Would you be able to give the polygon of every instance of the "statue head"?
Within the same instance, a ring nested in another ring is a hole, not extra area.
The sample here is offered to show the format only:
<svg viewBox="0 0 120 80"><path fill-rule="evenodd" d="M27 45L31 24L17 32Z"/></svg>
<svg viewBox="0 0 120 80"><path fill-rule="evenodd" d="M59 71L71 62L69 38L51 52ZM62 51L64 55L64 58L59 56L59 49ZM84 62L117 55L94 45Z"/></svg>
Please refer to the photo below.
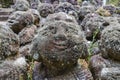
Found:
<svg viewBox="0 0 120 80"><path fill-rule="evenodd" d="M13 13L9 16L9 17L7 21L7 23L14 32L18 34L22 29L28 25L34 24L33 23L33 18L32 14L22 11L17 11Z"/></svg>
<svg viewBox="0 0 120 80"><path fill-rule="evenodd" d="M80 58L82 58L86 57L88 52L87 53L86 41L84 36L79 26L73 23L69 23L62 21L56 21L54 22L50 22L50 23L45 25L40 29L38 34L33 41L33 46L31 52L31 53L33 56L33 58L39 61L42 61L43 65L49 69L49 70L53 71L53 75L58 75L60 71L61 71L72 68L73 67L77 64L77 60Z"/></svg>

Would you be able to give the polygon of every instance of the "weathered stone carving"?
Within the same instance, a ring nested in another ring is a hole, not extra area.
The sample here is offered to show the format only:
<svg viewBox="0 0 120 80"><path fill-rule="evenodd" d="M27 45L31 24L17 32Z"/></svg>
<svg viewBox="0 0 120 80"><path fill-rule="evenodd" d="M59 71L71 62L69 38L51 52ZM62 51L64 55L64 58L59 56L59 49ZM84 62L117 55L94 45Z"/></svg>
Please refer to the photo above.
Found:
<svg viewBox="0 0 120 80"><path fill-rule="evenodd" d="M47 72L44 74L47 78L51 77L55 77L62 74L63 70L65 72L70 72L68 71L75 68L73 67L76 67L77 61L80 58L84 58L88 56L86 41L84 36L79 26L75 24L71 23L69 23L62 21L57 21L53 22L49 22L51 23L45 25L41 28L40 29L38 34L33 41L33 46L31 50L31 53L34 59L41 62L44 67L42 70L44 71L46 68ZM87 80L87 76L82 78ZM78 70L79 71L78 74L82 72ZM77 74L77 70L76 71L76 75ZM91 79L90 77L88 80ZM46 78L44 76L42 77ZM39 75L41 75L40 73ZM78 78L80 78L79 76ZM37 78L36 80L38 80Z"/></svg>
<svg viewBox="0 0 120 80"><path fill-rule="evenodd" d="M119 24L115 24L117 25L112 26L114 25L110 26L109 26L104 30L103 31L101 37L100 43L100 47L102 55L105 56L105 54L107 58L107 56L117 60L120 60L120 28Z"/></svg>
<svg viewBox="0 0 120 80"><path fill-rule="evenodd" d="M46 22L51 21L51 22L54 21L59 21L60 20L72 23L78 24L75 18L76 17L74 17L71 15L69 15L63 12L59 12L57 13L51 14L46 18Z"/></svg>
<svg viewBox="0 0 120 80"><path fill-rule="evenodd" d="M6 26L0 25L0 61L3 60L4 60L9 57L10 59L11 56L15 56L18 52L19 46L20 43L17 35L15 34L14 33L10 28Z"/></svg>
<svg viewBox="0 0 120 80"><path fill-rule="evenodd" d="M37 9L39 12L40 16L44 18L48 16L50 14L54 13L54 8L52 4L46 3L41 3L38 7L38 9Z"/></svg>
<svg viewBox="0 0 120 80"><path fill-rule="evenodd" d="M15 60L3 61L5 62L0 63L0 79L3 80L22 80L20 79L25 80L27 79L27 72L26 74L27 69L27 67L26 69L27 64L25 60L25 58L21 57Z"/></svg>
<svg viewBox="0 0 120 80"><path fill-rule="evenodd" d="M74 16L77 21L78 17L78 16L76 11L74 7L71 3L66 2L62 2L64 3L61 3L57 6L55 8L55 13L61 12L65 12L66 13Z"/></svg>
<svg viewBox="0 0 120 80"><path fill-rule="evenodd" d="M88 40L92 41L93 39L93 37L94 35L96 40L100 39L100 36L102 31L105 27L109 26L110 22L108 22L102 17L97 14L93 13L86 15L81 24L82 27L85 33L85 35L87 39Z"/></svg>
<svg viewBox="0 0 120 80"><path fill-rule="evenodd" d="M16 10L14 11L27 11L30 7L30 5L28 1L26 0L16 0L13 8Z"/></svg>
<svg viewBox="0 0 120 80"><path fill-rule="evenodd" d="M21 46L22 45L24 45L31 42L33 40L35 33L37 29L38 28L34 25L31 25L26 27L18 34L19 36Z"/></svg>
<svg viewBox="0 0 120 80"><path fill-rule="evenodd" d="M22 29L29 25L33 24L33 18L32 14L22 11L17 11L13 13L12 13L9 18L8 17L7 23L13 31L14 32L18 34Z"/></svg>
<svg viewBox="0 0 120 80"><path fill-rule="evenodd" d="M39 12L35 9L30 9L29 8L28 13L31 13L33 15L34 19L33 18L34 22L34 26L35 24L38 28L40 26L40 22L41 18Z"/></svg>
<svg viewBox="0 0 120 80"><path fill-rule="evenodd" d="M113 25L115 26L111 25L109 26L103 30L101 37L99 46L100 48L101 53L100 55L96 55L91 58L89 68L90 66L91 71L93 74L94 79L97 80L99 79L104 80L118 80L120 77L119 69L120 65L120 28L119 24L114 25L116 24Z"/></svg>

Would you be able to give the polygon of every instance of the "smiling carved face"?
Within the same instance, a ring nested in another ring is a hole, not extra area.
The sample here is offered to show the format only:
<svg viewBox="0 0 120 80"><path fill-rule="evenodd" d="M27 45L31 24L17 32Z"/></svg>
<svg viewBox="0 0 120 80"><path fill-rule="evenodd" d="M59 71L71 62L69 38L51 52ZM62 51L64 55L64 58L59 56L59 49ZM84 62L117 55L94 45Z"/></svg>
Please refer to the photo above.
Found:
<svg viewBox="0 0 120 80"><path fill-rule="evenodd" d="M45 25L40 29L38 34L34 40L33 43L33 47L31 53L32 53L34 58L39 58L41 61L42 59L43 64L48 68L55 71L59 71L63 70L67 68L70 68L77 63L78 58L82 57L87 55L87 49L84 36L83 36L82 32L79 27L78 25L72 23L68 23L61 21L55 21L54 23L50 23L46 25ZM37 57L36 56L37 54ZM38 56L39 54L39 57Z"/></svg>

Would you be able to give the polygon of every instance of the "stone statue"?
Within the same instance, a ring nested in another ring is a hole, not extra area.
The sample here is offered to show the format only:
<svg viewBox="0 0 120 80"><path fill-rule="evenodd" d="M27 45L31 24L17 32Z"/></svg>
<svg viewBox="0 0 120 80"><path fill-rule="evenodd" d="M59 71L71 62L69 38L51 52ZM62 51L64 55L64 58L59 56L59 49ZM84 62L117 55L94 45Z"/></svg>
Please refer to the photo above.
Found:
<svg viewBox="0 0 120 80"><path fill-rule="evenodd" d="M31 13L28 13L24 11L17 11L13 13L9 16L9 17L7 21L7 23L13 31L14 32L18 34L22 29L29 25L33 24L33 17Z"/></svg>
<svg viewBox="0 0 120 80"><path fill-rule="evenodd" d="M40 29L37 35L33 41L33 45L31 51L32 57L37 61L42 63L34 66L40 66L34 69L33 78L35 80L42 80L47 79L56 80L60 80L64 79L69 80L73 80L77 79L81 80L83 79L88 80L92 80L92 76L88 69L86 68L80 67L80 64L77 63L78 59L81 58L86 58L88 55L86 41L84 36L79 26L73 23L70 23L62 21L53 21L55 22L50 22L50 23L45 25L41 28Z"/></svg>

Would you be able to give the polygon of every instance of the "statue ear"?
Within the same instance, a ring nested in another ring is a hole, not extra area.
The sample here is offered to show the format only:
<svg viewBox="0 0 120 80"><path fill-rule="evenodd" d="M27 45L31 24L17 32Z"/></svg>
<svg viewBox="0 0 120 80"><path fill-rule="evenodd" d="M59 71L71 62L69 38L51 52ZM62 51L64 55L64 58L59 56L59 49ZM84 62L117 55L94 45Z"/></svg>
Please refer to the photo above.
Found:
<svg viewBox="0 0 120 80"><path fill-rule="evenodd" d="M28 26L29 25L33 24L33 16L31 14L27 14L24 16L25 22Z"/></svg>

